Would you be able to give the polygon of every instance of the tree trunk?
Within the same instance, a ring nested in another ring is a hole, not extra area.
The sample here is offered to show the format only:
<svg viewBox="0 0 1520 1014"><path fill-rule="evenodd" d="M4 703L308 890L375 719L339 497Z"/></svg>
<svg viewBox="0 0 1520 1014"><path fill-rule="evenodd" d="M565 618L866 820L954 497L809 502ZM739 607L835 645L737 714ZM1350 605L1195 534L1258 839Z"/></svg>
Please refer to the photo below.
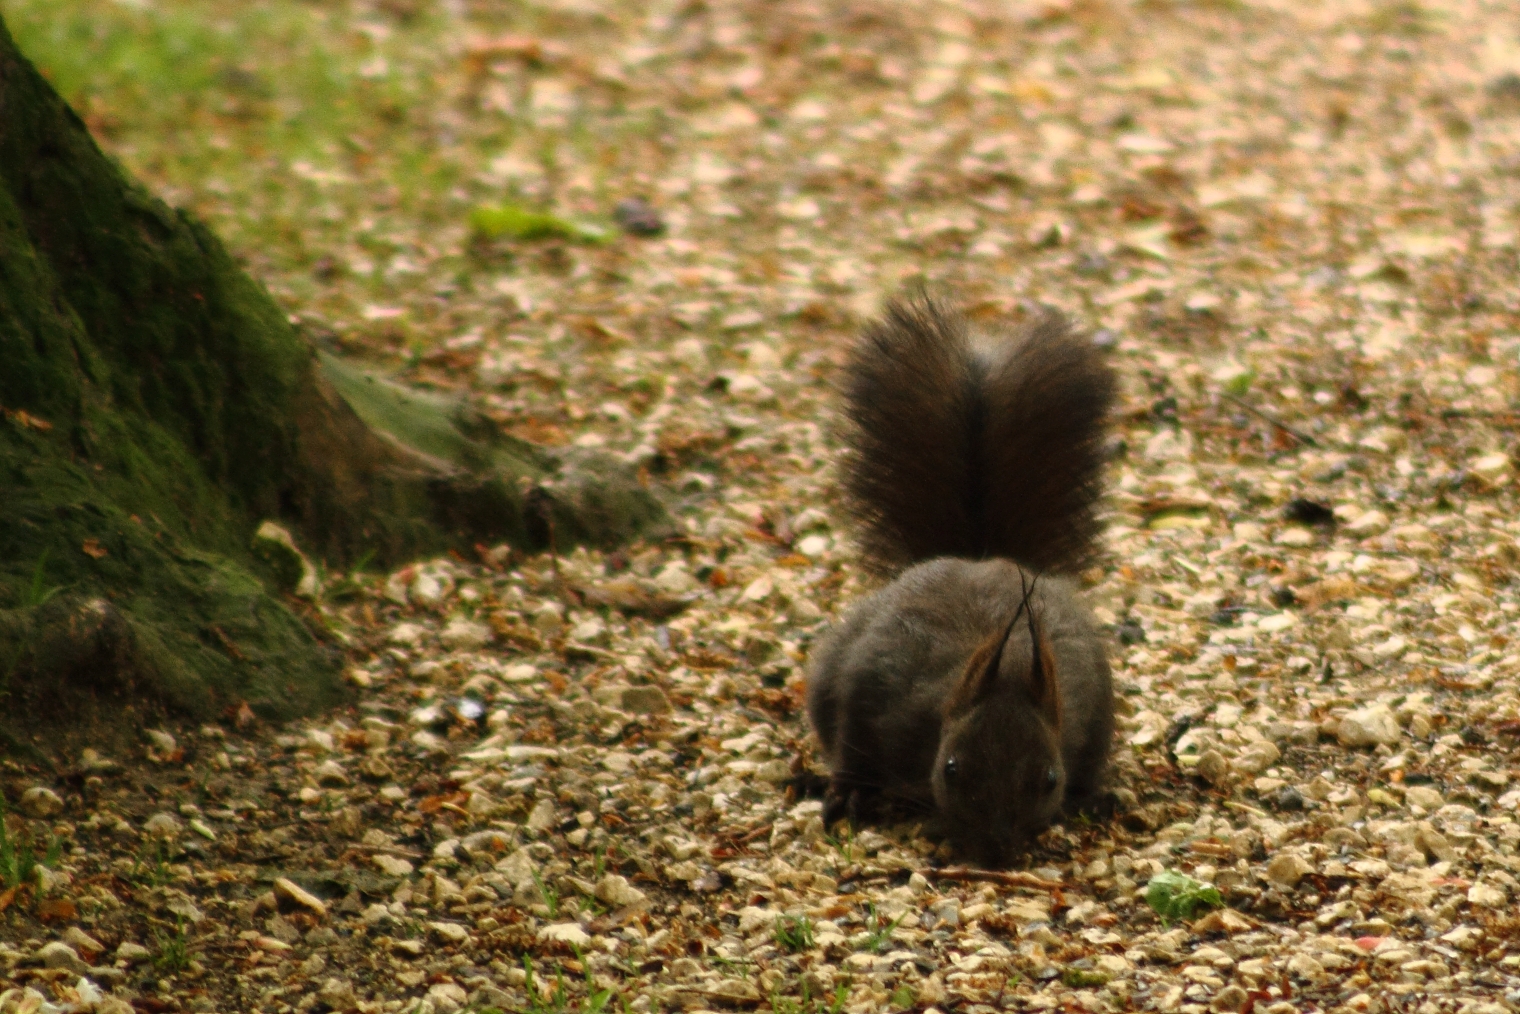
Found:
<svg viewBox="0 0 1520 1014"><path fill-rule="evenodd" d="M0 429L0 738L14 748L45 749L120 738L167 709L202 718L244 701L270 718L308 711L340 700L339 659L267 584L273 573L249 549L260 521L281 518L305 549L339 565L365 554L383 563L482 542L506 541L528 549L584 543L608 545L665 530L669 519L657 500L633 479L600 461L569 460L494 433L456 402L406 389L318 353L297 335L264 289L240 271L205 225L151 197L96 147L82 123L26 60L0 24Z"/></svg>

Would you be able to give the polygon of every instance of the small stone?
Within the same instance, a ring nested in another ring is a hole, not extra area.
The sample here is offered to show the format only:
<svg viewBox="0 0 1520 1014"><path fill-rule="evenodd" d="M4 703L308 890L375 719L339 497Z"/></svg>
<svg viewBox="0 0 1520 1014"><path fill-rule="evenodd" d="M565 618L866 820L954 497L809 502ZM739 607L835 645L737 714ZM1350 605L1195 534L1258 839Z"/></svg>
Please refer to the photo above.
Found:
<svg viewBox="0 0 1520 1014"><path fill-rule="evenodd" d="M1459 857L1458 852L1443 835L1427 822L1421 822L1416 833L1416 845L1429 861L1455 862Z"/></svg>
<svg viewBox="0 0 1520 1014"><path fill-rule="evenodd" d="M144 735L150 742L149 753L150 757L157 761L165 760L173 756L178 750L177 741L173 735L165 731L149 729L144 731Z"/></svg>
<svg viewBox="0 0 1520 1014"><path fill-rule="evenodd" d="M20 807L23 812L35 818L46 818L54 816L61 812L64 806L63 801L53 790L43 786L34 786L24 791L20 800Z"/></svg>
<svg viewBox="0 0 1520 1014"><path fill-rule="evenodd" d="M1325 968L1319 961L1301 952L1297 952L1290 957L1287 966L1288 972L1297 977L1312 981L1319 981L1325 977Z"/></svg>
<svg viewBox="0 0 1520 1014"><path fill-rule="evenodd" d="M619 201L614 210L614 219L628 234L643 237L657 236L665 231L666 225L659 213L644 198L634 197Z"/></svg>
<svg viewBox="0 0 1520 1014"><path fill-rule="evenodd" d="M499 854L503 853L514 844L514 836L501 830L490 829L471 833L456 844L472 856L484 853ZM439 851L435 846L435 856Z"/></svg>
<svg viewBox="0 0 1520 1014"><path fill-rule="evenodd" d="M169 840L178 837L183 829L180 821L175 815L165 812L160 812L150 817L143 825L143 832L152 837Z"/></svg>
<svg viewBox="0 0 1520 1014"><path fill-rule="evenodd" d="M1293 613L1281 612L1263 617L1257 624L1257 629L1264 632L1273 633L1289 629L1297 624L1297 618Z"/></svg>
<svg viewBox="0 0 1520 1014"><path fill-rule="evenodd" d="M152 958L153 952L145 946L131 941L123 941L116 949L115 956L118 961L122 961L130 965L139 964Z"/></svg>
<svg viewBox="0 0 1520 1014"><path fill-rule="evenodd" d="M349 784L349 778L341 763L336 760L328 760L319 765L314 769L313 774L319 785L331 787L341 787Z"/></svg>
<svg viewBox="0 0 1520 1014"><path fill-rule="evenodd" d="M1282 753L1274 744L1267 740L1260 740L1250 744L1233 760L1233 767L1247 774L1258 775L1280 759Z"/></svg>
<svg viewBox="0 0 1520 1014"><path fill-rule="evenodd" d="M115 770L117 766L116 762L101 754L93 748L86 748L81 751L80 762L80 768L85 772L91 774L102 774Z"/></svg>
<svg viewBox="0 0 1520 1014"><path fill-rule="evenodd" d="M1369 707L1355 710L1343 716L1336 729L1336 737L1342 745L1348 747L1358 747L1397 743L1402 734L1395 715L1386 705L1376 704Z"/></svg>
<svg viewBox="0 0 1520 1014"><path fill-rule="evenodd" d="M546 798L538 801L531 811L525 824L529 829L540 832L545 831L554 826L556 818L556 810L553 801Z"/></svg>
<svg viewBox="0 0 1520 1014"><path fill-rule="evenodd" d="M543 926L539 929L537 935L538 939L548 942L568 944L573 947L584 947L591 943L591 938L580 925L573 923L560 923Z"/></svg>
<svg viewBox="0 0 1520 1014"><path fill-rule="evenodd" d="M607 875L596 883L593 892L595 898L612 908L617 909L643 904L648 898L643 892L632 886L626 878L618 875Z"/></svg>
<svg viewBox="0 0 1520 1014"><path fill-rule="evenodd" d="M348 1011L357 1007L358 999L353 985L348 980L334 977L326 980L318 990L317 997L321 1002L336 1011Z"/></svg>
<svg viewBox="0 0 1520 1014"><path fill-rule="evenodd" d="M407 621L403 621L391 629L387 636L387 641L392 644L403 647L410 647L418 645L427 634L427 629L421 625Z"/></svg>
<svg viewBox="0 0 1520 1014"><path fill-rule="evenodd" d="M74 948L77 952L93 960L95 956L105 951L105 945L78 927L70 926L62 935L63 942Z"/></svg>
<svg viewBox="0 0 1520 1014"><path fill-rule="evenodd" d="M1296 853L1278 852L1267 865L1265 873L1268 879L1281 886L1290 889L1296 886L1303 877L1313 872L1313 866Z"/></svg>
<svg viewBox="0 0 1520 1014"><path fill-rule="evenodd" d="M523 884L532 883L534 874L537 870L537 865L526 849L520 848L496 863L493 868L515 887Z"/></svg>
<svg viewBox="0 0 1520 1014"><path fill-rule="evenodd" d="M629 686L622 690L620 704L622 710L631 714L644 715L664 714L671 712L671 705L664 691L659 687L650 685Z"/></svg>
<svg viewBox="0 0 1520 1014"><path fill-rule="evenodd" d="M1233 1014L1244 1009L1249 996L1246 990L1240 986L1231 984L1225 987L1216 994L1210 1006L1211 1011Z"/></svg>
<svg viewBox="0 0 1520 1014"><path fill-rule="evenodd" d="M1211 749L1205 752L1199 759L1196 770L1200 777L1212 785L1218 787L1228 782L1232 773L1230 763L1219 751Z"/></svg>
<svg viewBox="0 0 1520 1014"><path fill-rule="evenodd" d="M1245 917L1228 908L1212 910L1201 918L1193 922L1191 927L1194 933L1199 935L1217 933L1233 934L1247 932L1254 928L1254 924Z"/></svg>
<svg viewBox="0 0 1520 1014"><path fill-rule="evenodd" d="M288 878L281 877L274 880L273 889L277 899L281 899L310 911L319 917L326 917L327 908L324 902Z"/></svg>
<svg viewBox="0 0 1520 1014"><path fill-rule="evenodd" d="M1428 811L1434 811L1440 809L1444 804L1444 800L1440 792L1429 786L1407 786L1405 793L1405 802L1411 806L1418 806Z"/></svg>
<svg viewBox="0 0 1520 1014"><path fill-rule="evenodd" d="M462 986L453 982L436 983L429 988L426 999L432 1006L436 1014L454 1014L462 1009L469 1000L469 995Z"/></svg>
<svg viewBox="0 0 1520 1014"><path fill-rule="evenodd" d="M34 957L47 968L63 968L77 975L89 974L89 966L72 947L60 941L54 941L39 948Z"/></svg>
<svg viewBox="0 0 1520 1014"><path fill-rule="evenodd" d="M1499 909L1505 907L1507 900L1504 890L1486 882L1480 882L1472 885L1467 894L1467 898L1470 903L1478 907Z"/></svg>
<svg viewBox="0 0 1520 1014"><path fill-rule="evenodd" d="M1511 467L1509 456L1502 452L1494 452L1471 460L1467 466L1468 472L1492 487L1503 485L1508 480Z"/></svg>
<svg viewBox="0 0 1520 1014"><path fill-rule="evenodd" d="M1485 935L1483 930L1476 927L1465 925L1459 925L1439 938L1459 950L1470 951L1476 951Z"/></svg>
<svg viewBox="0 0 1520 1014"><path fill-rule="evenodd" d="M467 942L470 935L467 927L457 923L437 921L427 923L430 932L441 941L451 944L461 944Z"/></svg>
<svg viewBox="0 0 1520 1014"><path fill-rule="evenodd" d="M563 630L565 625L563 614L563 609L557 602L549 601L543 601L534 611L532 615L532 624L539 632L552 637Z"/></svg>
<svg viewBox="0 0 1520 1014"><path fill-rule="evenodd" d="M408 876L414 872L414 866L409 860L381 853L371 856L371 863L382 873L392 876Z"/></svg>
<svg viewBox="0 0 1520 1014"><path fill-rule="evenodd" d="M1382 511L1371 510L1361 514L1345 526L1345 531L1353 535L1364 536L1379 534L1387 529L1389 525L1388 517Z"/></svg>
<svg viewBox="0 0 1520 1014"><path fill-rule="evenodd" d="M440 641L447 647L454 649L475 649L483 647L490 643L494 636L492 629L486 625L462 618L457 618L450 621L440 633Z"/></svg>

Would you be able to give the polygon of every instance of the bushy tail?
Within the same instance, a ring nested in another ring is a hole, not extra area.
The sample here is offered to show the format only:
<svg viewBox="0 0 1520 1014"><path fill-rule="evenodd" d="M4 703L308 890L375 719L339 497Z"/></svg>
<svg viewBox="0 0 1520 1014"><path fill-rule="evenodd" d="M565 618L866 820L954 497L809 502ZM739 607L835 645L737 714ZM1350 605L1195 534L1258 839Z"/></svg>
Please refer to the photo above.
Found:
<svg viewBox="0 0 1520 1014"><path fill-rule="evenodd" d="M1076 335L1056 313L985 348L974 346L963 320L927 297L890 304L884 318L866 327L845 370L844 391L850 428L843 483L860 529L861 544L873 569L890 574L914 562L938 556L1010 558L1036 571L1076 570L1091 558L1100 529L1096 513L1101 490L1104 424L1115 395L1115 377L1098 347Z"/></svg>

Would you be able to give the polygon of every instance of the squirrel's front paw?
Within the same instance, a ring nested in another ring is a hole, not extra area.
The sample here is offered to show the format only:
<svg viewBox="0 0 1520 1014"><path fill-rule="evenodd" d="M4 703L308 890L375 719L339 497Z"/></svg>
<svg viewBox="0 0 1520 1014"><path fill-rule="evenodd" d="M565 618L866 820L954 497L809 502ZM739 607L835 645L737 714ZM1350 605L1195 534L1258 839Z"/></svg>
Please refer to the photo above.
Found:
<svg viewBox="0 0 1520 1014"><path fill-rule="evenodd" d="M872 808L868 792L857 784L836 778L831 781L826 793L823 818L826 827L846 818L853 824L859 824Z"/></svg>

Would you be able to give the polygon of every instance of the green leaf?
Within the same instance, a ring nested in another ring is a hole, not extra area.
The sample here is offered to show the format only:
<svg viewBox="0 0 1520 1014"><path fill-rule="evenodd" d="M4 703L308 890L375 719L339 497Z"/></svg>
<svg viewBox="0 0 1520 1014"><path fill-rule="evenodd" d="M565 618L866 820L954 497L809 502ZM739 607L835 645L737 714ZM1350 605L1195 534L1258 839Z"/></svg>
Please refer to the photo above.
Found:
<svg viewBox="0 0 1520 1014"><path fill-rule="evenodd" d="M470 215L470 227L475 234L486 239L499 239L504 238L528 241L541 239L558 238L590 242L602 242L610 236L609 230L592 224L568 220L552 214L532 211L515 205L479 206Z"/></svg>
<svg viewBox="0 0 1520 1014"><path fill-rule="evenodd" d="M1146 901L1165 924L1174 919L1190 919L1197 908L1202 907L1212 908L1223 906L1224 902L1217 888L1177 871L1163 871L1152 878L1147 885Z"/></svg>

